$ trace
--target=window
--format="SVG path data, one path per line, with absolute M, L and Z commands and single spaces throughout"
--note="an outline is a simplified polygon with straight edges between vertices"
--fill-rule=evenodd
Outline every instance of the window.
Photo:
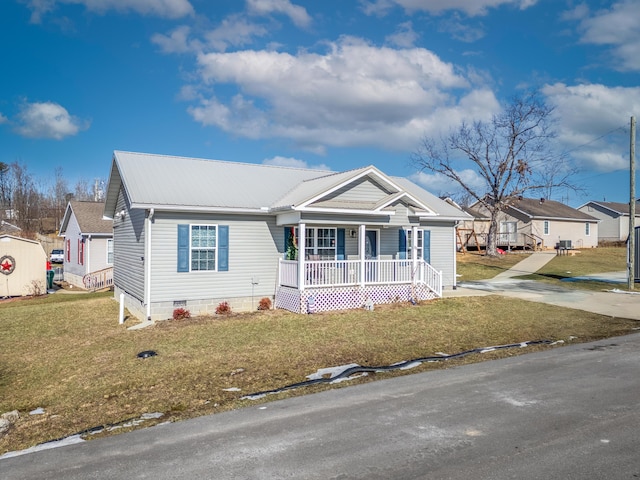
M 71 261 L 71 254 L 70 245 L 70 241 L 71 240 L 67 239 L 66 244 L 66 261 L 70 263 Z
M 107 239 L 107 264 L 111 265 L 112 263 L 113 265 L 113 239 Z
M 423 253 L 424 252 L 423 247 L 423 230 L 417 230 L 417 241 L 416 245 L 417 249 L 417 258 L 421 259 L 424 258 Z M 407 251 L 406 258 L 412 258 L 412 254 L 411 252 L 413 245 L 412 236 L 413 230 L 407 230 Z
M 586 236 L 590 236 L 590 223 L 586 222 L 585 225 L 585 234 Z
M 305 253 L 308 260 L 311 255 L 318 256 L 319 259 L 324 260 L 335 260 L 337 251 L 336 245 L 337 231 L 335 228 L 306 228 L 305 233 Z
M 417 232 L 417 243 L 416 241 L 417 258 L 425 260 L 428 263 L 430 263 L 430 257 L 431 243 L 430 239 L 432 231 L 419 229 Z M 406 230 L 401 230 L 400 245 L 401 250 L 404 245 L 404 259 L 412 259 L 412 248 L 413 244 L 412 237 L 412 232 L 411 228 Z
M 201 225 L 177 224 L 177 272 L 212 271 L 223 272 L 229 270 L 229 225 Z
M 550 223 L 547 219 L 546 221 L 545 219 L 543 229 L 543 234 L 545 235 L 549 235 L 550 233 Z
M 216 271 L 217 244 L 217 226 L 213 225 L 191 225 L 191 238 L 190 245 L 191 271 Z

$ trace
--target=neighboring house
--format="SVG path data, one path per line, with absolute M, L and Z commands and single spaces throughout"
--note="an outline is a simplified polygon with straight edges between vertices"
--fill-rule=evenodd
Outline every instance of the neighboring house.
M 46 293 L 46 282 L 47 256 L 42 246 L 36 241 L 8 235 L 0 235 L 0 297 L 26 296 Z
M 16 235 L 20 233 L 22 229 L 19 227 L 3 220 L 0 220 L 0 234 Z
M 617 242 L 627 240 L 629 233 L 629 227 L 630 207 L 629 203 L 603 202 L 590 201 L 579 207 L 578 210 L 597 218 L 600 220 L 598 227 L 598 240 L 603 241 Z M 634 225 L 640 227 L 640 203 L 636 202 L 636 209 Z
M 337 173 L 333 172 L 116 151 L 113 156 L 104 213 L 113 220 L 114 242 L 114 284 L 116 297 L 123 293 L 127 309 L 138 318 L 170 319 L 175 308 L 186 308 L 193 314 L 213 313 L 221 302 L 227 302 L 234 311 L 255 310 L 261 297 L 273 299 L 275 307 L 300 312 L 356 308 L 375 303 L 428 299 L 441 296 L 442 289 L 456 286 L 455 224 L 468 216 L 404 178 L 389 177 L 373 166 Z
M 105 287 L 111 285 L 112 279 L 113 255 L 113 221 L 103 219 L 104 203 L 96 202 L 76 201 L 72 200 L 68 204 L 61 222 L 60 236 L 64 237 L 64 281 L 75 286 L 86 288 Z
M 521 198 L 501 212 L 498 219 L 498 246 L 503 249 L 518 248 L 544 249 L 555 248 L 561 242 L 570 242 L 571 248 L 585 248 L 598 247 L 598 219 L 590 215 L 556 201 L 544 199 Z M 489 228 L 488 210 L 477 201 L 470 209 L 478 213 L 473 225 L 480 238 L 486 238 Z

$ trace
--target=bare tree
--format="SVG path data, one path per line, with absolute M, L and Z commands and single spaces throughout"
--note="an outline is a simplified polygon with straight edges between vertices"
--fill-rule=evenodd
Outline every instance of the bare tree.
M 479 202 L 489 213 L 490 223 L 487 241 L 487 255 L 497 256 L 498 214 L 528 191 L 561 186 L 570 187 L 569 178 L 571 170 L 557 165 L 569 163 L 566 158 L 554 156 L 551 147 L 551 142 L 556 135 L 553 127 L 552 108 L 543 102 L 537 93 L 533 92 L 520 97 L 515 97 L 503 111 L 495 115 L 488 121 L 477 121 L 472 124 L 464 123 L 437 141 L 429 137 L 424 137 L 419 148 L 411 155 L 412 163 L 421 170 L 427 170 L 444 175 L 459 185 L 467 195 Z M 462 169 L 467 168 L 469 163 L 483 181 L 480 188 L 463 179 L 459 173 Z M 555 174 L 551 174 L 551 168 L 558 168 Z M 557 173 L 567 171 L 566 175 Z
M 9 164 L 0 161 L 0 209 L 2 209 L 2 213 L 0 214 L 0 218 L 10 218 L 10 215 L 6 215 L 6 212 L 10 211 L 11 207 L 11 198 L 12 194 L 11 189 L 11 169 Z
M 10 165 L 11 169 L 12 183 L 11 187 L 12 195 L 12 207 L 17 225 L 23 230 L 23 235 L 32 238 L 40 225 L 40 206 L 42 197 L 37 188 L 32 177 L 28 171 L 26 166 L 16 161 Z

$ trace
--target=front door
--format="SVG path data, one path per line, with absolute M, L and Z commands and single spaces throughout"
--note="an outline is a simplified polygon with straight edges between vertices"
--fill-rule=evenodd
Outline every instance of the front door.
M 378 256 L 378 230 L 365 230 L 365 260 L 376 260 Z M 367 262 L 365 276 L 365 282 L 369 283 L 377 281 L 377 265 L 373 262 Z

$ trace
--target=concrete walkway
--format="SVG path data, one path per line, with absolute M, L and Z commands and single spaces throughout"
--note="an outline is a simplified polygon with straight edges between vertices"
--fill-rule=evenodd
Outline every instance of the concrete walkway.
M 615 317 L 640 320 L 640 292 L 626 292 L 626 285 L 622 284 L 617 288 L 613 282 L 611 289 L 606 291 L 596 291 L 578 290 L 531 280 L 522 280 L 514 278 L 520 276 L 534 273 L 544 266 L 556 256 L 555 252 L 548 252 L 544 251 L 535 253 L 490 280 L 460 282 L 457 289 L 443 292 L 445 297 L 484 295 L 494 294 L 560 306 Z M 622 277 L 619 271 L 611 274 L 617 279 Z

